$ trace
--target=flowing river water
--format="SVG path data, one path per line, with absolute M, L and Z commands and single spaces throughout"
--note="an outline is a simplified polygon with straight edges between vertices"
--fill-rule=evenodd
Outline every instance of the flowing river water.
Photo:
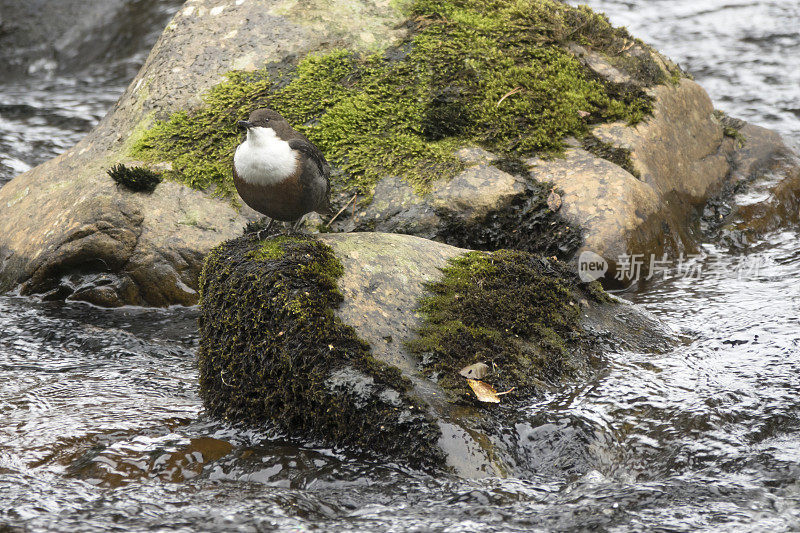
M 263 531 L 267 530 L 378 531 L 509 531 L 589 529 L 619 531 L 776 531 L 800 528 L 800 237 L 794 229 L 771 234 L 744 252 L 731 253 L 707 243 L 690 276 L 673 268 L 624 295 L 662 318 L 684 341 L 664 354 L 610 353 L 602 373 L 531 403 L 520 415 L 520 431 L 542 460 L 531 478 L 474 480 L 428 475 L 324 448 L 287 443 L 275 431 L 238 428 L 205 417 L 196 390 L 196 310 L 183 308 L 102 310 L 79 304 L 47 303 L 12 295 L 0 296 L 0 531 Z M 800 11 L 796 0 L 593 0 L 590 4 L 683 64 L 727 113 L 779 130 L 794 149 L 800 147 Z M 0 80 L 0 183 L 66 149 L 87 132 L 116 100 L 146 49 L 137 50 L 109 75 L 62 71 L 45 60 L 14 80 Z M 179 2 L 154 3 L 162 26 Z

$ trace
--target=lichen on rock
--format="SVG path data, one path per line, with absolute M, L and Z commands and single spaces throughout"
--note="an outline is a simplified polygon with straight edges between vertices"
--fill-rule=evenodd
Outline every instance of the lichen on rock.
M 293 437 L 316 439 L 399 458 L 418 466 L 433 466 L 444 461 L 436 445 L 440 430 L 411 392 L 411 384 L 398 370 L 373 358 L 368 345 L 333 313 L 343 298 L 336 284 L 343 267 L 328 246 L 308 236 L 280 238 L 261 242 L 249 235 L 219 245 L 208 257 L 201 278 L 200 348 L 199 353 L 200 393 L 209 412 L 214 416 L 251 423 L 273 422 Z
M 205 96 L 205 104 L 196 110 L 179 112 L 156 124 L 133 144 L 133 156 L 154 161 L 171 160 L 174 169 L 166 175 L 198 189 L 214 188 L 219 197 L 234 197 L 228 165 L 238 138 L 234 124 L 255 108 L 267 105 L 277 110 L 321 148 L 334 165 L 343 171 L 334 180 L 339 191 L 358 191 L 363 202 L 370 198 L 377 182 L 387 176 L 400 176 L 419 193 L 426 191 L 433 180 L 455 176 L 464 167 L 453 152 L 465 145 L 478 145 L 504 156 L 519 157 L 560 153 L 566 136 L 582 136 L 593 123 L 612 121 L 638 122 L 651 111 L 651 99 L 642 88 L 667 80 L 673 74 L 649 48 L 586 7 L 572 7 L 556 0 L 493 1 L 461 0 L 436 1 L 416 0 L 409 9 L 411 33 L 403 43 L 370 56 L 340 49 L 305 57 L 294 67 L 281 62 L 251 73 L 234 72 Z M 596 51 L 635 81 L 617 83 L 600 78 L 583 64 L 567 46 L 571 42 Z M 636 55 L 625 52 L 633 45 Z
M 514 388 L 521 397 L 541 390 L 542 386 L 550 385 L 586 366 L 586 354 L 581 344 L 586 339 L 581 323 L 582 302 L 606 303 L 612 301 L 597 283 L 583 284 L 563 262 L 516 250 L 500 250 L 493 253 L 471 252 L 451 260 L 441 280 L 427 285 L 429 295 L 422 300 L 419 310 L 424 319 L 417 337 L 408 342 L 408 347 L 422 357 L 422 364 L 430 376 L 457 399 L 464 400 L 471 398 L 465 379 L 458 374 L 461 368 L 477 363 L 487 364 L 493 371 L 486 379 L 499 390 Z

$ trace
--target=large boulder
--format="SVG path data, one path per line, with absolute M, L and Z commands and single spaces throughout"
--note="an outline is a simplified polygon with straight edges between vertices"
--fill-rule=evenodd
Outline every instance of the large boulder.
M 83 300 L 106 306 L 194 304 L 202 258 L 215 244 L 235 236 L 255 214 L 239 207 L 229 173 L 231 153 L 238 140 L 234 122 L 262 104 L 276 107 L 321 147 L 335 167 L 334 202 L 345 210 L 329 227 L 335 231 L 372 230 L 413 234 L 464 247 L 489 250 L 510 247 L 570 259 L 581 249 L 591 250 L 613 262 L 622 252 L 657 253 L 669 247 L 678 251 L 695 246 L 699 219 L 709 198 L 725 208 L 715 213 L 714 232 L 726 223 L 738 243 L 743 241 L 741 225 L 757 217 L 761 231 L 794 217 L 798 167 L 778 138 L 714 113 L 708 96 L 671 62 L 595 13 L 551 0 L 533 1 L 523 10 L 515 3 L 456 2 L 360 0 L 341 3 L 197 0 L 188 3 L 174 16 L 126 93 L 93 132 L 63 155 L 15 178 L 0 191 L 0 291 L 20 286 L 23 293 Z M 151 167 L 168 179 L 151 194 L 133 193 L 114 184 L 105 172 L 115 163 Z M 738 193 L 750 182 L 769 198 L 735 220 Z M 778 172 L 773 163 L 779 155 L 785 162 Z
M 115 163 L 137 163 L 128 155 L 133 134 L 149 128 L 156 117 L 199 105 L 201 95 L 222 80 L 226 72 L 238 69 L 255 69 L 270 61 L 280 61 L 328 46 L 376 45 L 403 31 L 394 29 L 403 19 L 401 13 L 379 1 L 354 2 L 349 16 L 334 16 L 335 24 L 321 24 L 322 8 L 298 12 L 294 2 L 254 1 L 235 4 L 218 0 L 189 1 L 169 24 L 143 66 L 117 104 L 85 139 L 58 157 L 19 176 L 0 189 L 0 291 L 22 285 L 22 293 L 41 293 L 50 298 L 71 298 L 108 306 L 192 304 L 197 303 L 197 281 L 203 257 L 213 246 L 240 233 L 247 220 L 231 202 L 175 183 L 164 183 L 152 194 L 133 193 L 115 185 L 106 172 Z
M 531 475 L 536 463 L 526 457 L 535 439 L 525 442 L 514 431 L 515 424 L 522 421 L 515 405 L 562 383 L 563 379 L 587 374 L 605 349 L 660 350 L 670 345 L 671 337 L 658 322 L 633 306 L 610 297 L 595 284 L 584 284 L 561 263 L 520 251 L 473 252 L 413 236 L 378 233 L 353 233 L 271 238 L 261 242 L 251 235 L 221 244 L 210 254 L 202 275 L 200 370 L 201 395 L 211 415 L 257 424 L 272 423 L 296 438 L 321 440 L 425 468 L 446 468 L 464 476 Z M 514 389 L 497 404 L 477 402 L 458 370 L 479 362 L 491 370 L 482 380 L 501 390 Z

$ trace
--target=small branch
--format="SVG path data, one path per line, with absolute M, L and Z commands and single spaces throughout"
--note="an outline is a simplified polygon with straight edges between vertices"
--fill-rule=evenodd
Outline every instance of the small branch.
M 332 217 L 326 225 L 326 227 L 330 227 L 330 226 L 348 206 L 348 205 L 356 199 L 357 195 L 358 194 L 356 194 Z

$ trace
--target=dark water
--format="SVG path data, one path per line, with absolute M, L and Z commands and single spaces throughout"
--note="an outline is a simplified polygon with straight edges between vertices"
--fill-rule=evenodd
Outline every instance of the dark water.
M 0 296 L 0 522 L 34 531 L 263 531 L 276 529 L 302 531 L 515 531 L 592 529 L 616 531 L 773 531 L 800 530 L 800 234 L 792 230 L 772 235 L 741 256 L 706 246 L 699 279 L 687 279 L 672 270 L 665 279 L 653 279 L 626 296 L 648 308 L 685 337 L 686 343 L 666 354 L 612 353 L 603 374 L 531 404 L 520 416 L 519 430 L 544 458 L 540 474 L 529 479 L 464 480 L 423 475 L 391 464 L 378 465 L 328 449 L 290 445 L 273 432 L 246 430 L 205 418 L 196 391 L 194 309 L 101 311 L 84 305 L 41 303 L 12 296 Z M 593 4 L 688 67 L 727 112 L 780 130 L 796 147 L 800 130 L 799 14 L 795 0 L 763 2 L 713 1 L 602 1 Z M 120 78 L 99 79 L 94 85 L 55 68 L 0 87 L 0 176 L 8 177 L 65 149 L 91 127 L 124 88 Z

